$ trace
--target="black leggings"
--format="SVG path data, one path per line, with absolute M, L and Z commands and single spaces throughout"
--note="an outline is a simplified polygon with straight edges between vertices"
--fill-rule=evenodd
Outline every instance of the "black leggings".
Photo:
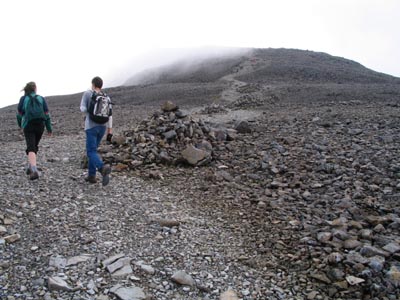
M 27 124 L 27 125 L 24 129 L 24 134 L 27 147 L 26 152 L 27 156 L 29 152 L 34 152 L 36 155 L 39 149 L 38 146 L 44 131 L 44 122 L 40 122 L 36 123 L 32 122 Z

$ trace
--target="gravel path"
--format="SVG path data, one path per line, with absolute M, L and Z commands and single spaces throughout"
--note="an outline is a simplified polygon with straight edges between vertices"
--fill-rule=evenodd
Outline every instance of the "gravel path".
M 17 241 L 9 242 L 0 239 L 0 295 L 6 299 L 117 299 L 108 291 L 117 284 L 140 286 L 151 299 L 217 299 L 229 286 L 242 289 L 246 299 L 251 299 L 251 291 L 255 297 L 267 284 L 252 271 L 234 259 L 242 244 L 241 237 L 232 234 L 231 229 L 221 217 L 222 212 L 202 211 L 192 204 L 196 199 L 175 192 L 169 187 L 155 187 L 152 182 L 121 174 L 113 173 L 110 185 L 105 188 L 99 184 L 89 185 L 84 182 L 84 171 L 79 168 L 84 142 L 83 135 L 77 136 L 45 138 L 41 144 L 39 165 L 42 170 L 40 179 L 31 183 L 24 174 L 25 159 L 23 142 L 13 142 L 1 148 L 1 178 L 0 188 L 2 195 L 0 216 L 4 222 L 7 236 L 17 235 Z M 116 279 L 97 263 L 103 259 L 121 253 L 132 259 L 133 273 Z M 170 280 L 176 270 L 183 270 L 195 279 L 197 287 L 183 287 Z M 74 291 L 49 291 L 48 279 L 59 275 Z M 56 257 L 69 258 L 85 255 L 91 259 L 73 266 L 51 265 Z M 140 267 L 143 262 L 155 270 L 149 274 Z M 96 289 L 90 286 L 91 281 L 95 283 Z

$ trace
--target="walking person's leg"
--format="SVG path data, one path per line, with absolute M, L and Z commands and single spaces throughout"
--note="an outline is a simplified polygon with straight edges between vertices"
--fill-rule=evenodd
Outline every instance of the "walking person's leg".
M 33 127 L 33 131 L 35 136 L 34 153 L 35 155 L 34 159 L 35 161 L 34 166 L 38 167 L 37 166 L 37 154 L 39 150 L 39 144 L 41 139 L 43 135 L 44 129 L 44 125 L 43 123 L 39 123 Z
M 86 148 L 88 160 L 88 181 L 92 183 L 96 183 L 96 173 L 97 169 L 101 168 L 103 164 L 98 155 L 97 150 L 97 139 L 98 141 L 97 127 L 95 127 L 85 131 L 86 133 Z
M 37 167 L 37 156 L 36 152 L 30 151 L 28 154 L 29 167 L 30 171 L 29 173 L 30 177 L 30 180 L 34 180 L 39 178 L 39 173 Z
M 34 180 L 39 178 L 39 174 L 37 168 L 37 159 L 38 145 L 42 136 L 44 129 L 43 124 L 28 124 L 26 128 L 24 129 L 24 133 L 26 141 L 27 146 L 26 153 L 28 157 L 28 165 L 27 174 L 30 175 L 30 180 Z
M 34 145 L 36 144 L 35 140 L 35 136 L 30 127 L 27 126 L 23 131 L 24 131 L 24 135 L 26 143 L 26 153 L 28 161 L 28 167 L 26 172 L 29 176 L 32 172 L 32 166 L 36 166 L 36 155 L 34 151 Z
M 100 126 L 96 129 L 98 130 L 97 133 L 97 147 L 99 147 L 103 137 L 104 137 L 106 129 L 104 126 Z
M 86 129 L 86 152 L 89 162 L 88 167 L 89 173 L 89 177 L 88 178 L 90 183 L 96 182 L 96 172 L 97 168 L 102 166 L 102 162 L 99 157 L 97 153 L 97 132 L 96 128 Z
M 108 164 L 104 164 L 104 162 L 99 158 L 101 161 L 101 167 L 98 168 L 98 169 L 102 176 L 102 185 L 104 186 L 108 184 L 110 179 L 109 176 L 109 175 L 111 172 L 111 168 Z M 100 144 L 102 139 L 104 136 L 106 131 L 106 127 L 104 126 L 100 126 L 98 127 L 97 128 L 97 149 Z
M 109 174 L 111 173 L 111 169 L 109 165 L 105 165 L 98 154 L 97 149 L 104 135 L 106 130 L 105 126 L 96 126 L 96 127 L 86 130 L 86 145 L 88 161 L 88 175 L 87 180 L 91 183 L 96 183 L 96 172 L 98 169 L 102 176 L 102 183 L 105 187 L 109 182 Z

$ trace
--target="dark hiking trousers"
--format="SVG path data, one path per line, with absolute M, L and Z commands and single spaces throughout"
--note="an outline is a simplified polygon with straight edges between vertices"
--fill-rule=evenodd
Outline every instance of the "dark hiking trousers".
M 44 131 L 44 122 L 40 120 L 41 121 L 32 121 L 29 123 L 27 125 L 24 129 L 24 134 L 27 147 L 26 152 L 27 156 L 29 152 L 33 152 L 37 154 L 38 150 L 38 146 Z

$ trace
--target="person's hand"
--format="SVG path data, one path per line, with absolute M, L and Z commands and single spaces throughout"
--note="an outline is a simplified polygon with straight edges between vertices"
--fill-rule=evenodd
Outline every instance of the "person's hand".
M 113 135 L 114 134 L 108 133 L 106 138 L 107 142 L 110 142 L 111 143 Z
M 47 133 L 48 137 L 52 137 L 53 133 L 51 132 L 49 132 Z

